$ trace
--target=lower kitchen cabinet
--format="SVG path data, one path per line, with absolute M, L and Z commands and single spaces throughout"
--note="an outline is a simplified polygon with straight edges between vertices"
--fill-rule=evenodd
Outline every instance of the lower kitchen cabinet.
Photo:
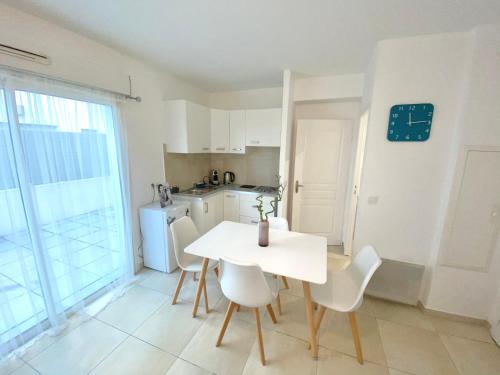
M 215 194 L 206 198 L 193 200 L 191 206 L 192 211 L 191 216 L 201 235 L 204 234 L 224 220 L 224 198 L 222 194 Z
M 224 220 L 230 221 L 239 222 L 240 214 L 239 202 L 240 196 L 237 192 L 227 191 L 224 194 Z
M 260 219 L 259 212 L 257 208 L 258 202 L 256 199 L 259 195 L 258 193 L 241 193 L 240 196 L 240 206 L 239 213 L 240 217 L 239 221 L 242 223 L 253 224 L 257 224 Z M 271 201 L 274 200 L 274 197 L 268 196 L 263 196 L 263 206 L 264 212 L 268 212 L 272 210 Z
M 199 231 L 201 236 L 221 222 L 225 220 L 249 224 L 257 224 L 260 218 L 257 208 L 258 201 L 256 199 L 260 193 L 251 193 L 228 190 L 224 190 L 213 194 L 205 198 L 186 198 L 180 197 L 177 199 L 189 199 L 191 202 L 191 217 Z M 272 210 L 271 201 L 276 198 L 269 196 L 263 196 L 264 211 L 268 212 Z
M 240 216 L 239 218 L 239 222 L 242 223 L 246 224 L 250 224 L 254 225 L 258 224 L 259 220 L 259 218 L 258 217 L 254 217 Z

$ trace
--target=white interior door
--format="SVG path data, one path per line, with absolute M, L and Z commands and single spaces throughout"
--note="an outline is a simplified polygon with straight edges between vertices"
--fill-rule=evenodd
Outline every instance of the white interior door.
M 348 198 L 349 208 L 347 212 L 344 236 L 344 255 L 351 255 L 352 251 L 355 229 L 358 202 L 361 180 L 366 140 L 366 136 L 369 112 L 367 111 L 363 113 L 360 119 L 358 139 L 354 164 L 354 168 L 352 182 L 350 191 L 347 192 L 351 194 L 350 200 Z
M 297 120 L 295 155 L 293 192 L 292 229 L 296 231 L 326 236 L 329 245 L 341 245 L 342 238 L 343 221 L 352 133 L 352 125 L 350 121 L 344 120 Z

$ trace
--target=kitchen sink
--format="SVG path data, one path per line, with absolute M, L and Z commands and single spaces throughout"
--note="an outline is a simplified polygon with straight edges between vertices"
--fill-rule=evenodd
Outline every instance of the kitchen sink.
M 213 191 L 218 189 L 218 187 L 213 187 L 209 186 L 211 187 L 199 188 L 192 188 L 181 192 L 182 194 L 197 195 L 202 195 Z

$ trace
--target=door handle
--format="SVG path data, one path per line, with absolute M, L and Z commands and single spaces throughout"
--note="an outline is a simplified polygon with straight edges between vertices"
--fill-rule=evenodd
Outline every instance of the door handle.
M 204 212 L 207 213 L 208 213 L 208 202 L 204 202 Z
M 299 187 L 303 187 L 304 185 L 299 184 L 299 182 L 297 179 L 295 182 L 295 193 L 298 193 L 299 191 Z

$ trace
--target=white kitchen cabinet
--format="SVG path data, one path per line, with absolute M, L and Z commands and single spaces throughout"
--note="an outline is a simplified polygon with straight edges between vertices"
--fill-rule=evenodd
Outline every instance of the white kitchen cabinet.
M 230 191 L 225 191 L 224 194 L 224 220 L 239 222 L 240 215 L 240 211 L 239 202 L 240 194 L 236 192 Z
M 261 218 L 257 209 L 258 201 L 255 199 L 260 195 L 256 193 L 241 193 L 240 196 L 240 208 L 239 212 L 240 216 L 240 222 L 245 223 L 252 223 L 257 220 L 257 221 Z M 272 208 L 270 202 L 275 198 L 270 196 L 263 196 L 263 206 L 264 212 L 269 212 Z
M 229 153 L 238 153 L 243 154 L 245 153 L 246 139 L 246 115 L 244 110 L 234 110 L 229 112 Z
M 229 111 L 222 110 L 216 109 L 210 109 L 210 118 L 211 140 L 211 153 L 226 153 L 230 152 L 230 115 Z
M 177 153 L 209 153 L 211 149 L 210 112 L 208 108 L 204 106 L 184 100 L 173 100 L 167 102 L 166 117 L 166 135 L 167 151 Z
M 248 224 L 257 225 L 259 221 L 259 218 L 253 217 L 240 216 L 239 222 L 241 223 Z
M 281 127 L 282 125 L 281 120 L 282 108 L 273 108 L 269 109 L 246 110 L 246 146 L 269 147 L 280 147 L 281 141 Z
M 201 235 L 204 234 L 224 220 L 224 198 L 222 194 L 217 193 L 202 199 L 194 199 L 191 204 L 191 210 L 192 208 L 191 216 Z

